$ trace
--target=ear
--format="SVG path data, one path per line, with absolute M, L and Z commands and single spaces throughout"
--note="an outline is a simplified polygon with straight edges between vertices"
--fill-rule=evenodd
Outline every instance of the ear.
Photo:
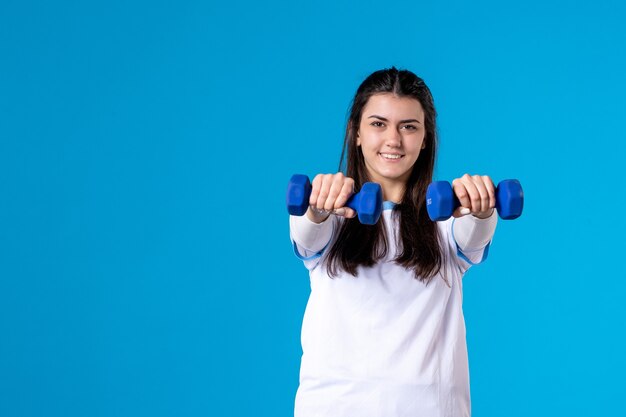
M 361 146 L 360 136 L 358 130 L 356 133 L 356 143 L 357 147 L 360 146 Z

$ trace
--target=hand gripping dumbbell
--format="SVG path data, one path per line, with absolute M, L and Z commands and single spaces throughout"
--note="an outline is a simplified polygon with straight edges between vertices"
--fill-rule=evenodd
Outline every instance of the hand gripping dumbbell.
M 364 184 L 359 192 L 351 196 L 345 205 L 357 212 L 359 221 L 363 224 L 373 225 L 377 222 L 382 212 L 382 190 L 380 184 L 369 182 Z M 286 198 L 287 202 L 287 208 L 290 215 L 301 216 L 305 214 L 309 206 L 309 200 L 312 189 L 309 179 L 306 175 L 294 174 L 290 180 L 288 185 Z
M 448 219 L 459 206 L 461 205 L 452 188 L 451 184 L 447 181 L 435 181 L 429 185 L 426 195 L 427 209 L 429 217 L 434 221 L 439 221 Z M 500 217 L 505 220 L 510 220 L 515 219 L 521 215 L 523 208 L 523 191 L 520 182 L 514 179 L 500 181 L 496 189 L 496 209 Z

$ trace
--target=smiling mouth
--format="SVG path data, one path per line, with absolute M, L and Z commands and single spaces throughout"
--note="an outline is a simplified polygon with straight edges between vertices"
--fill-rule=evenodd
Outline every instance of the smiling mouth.
M 379 153 L 379 154 L 382 158 L 386 160 L 393 161 L 398 160 L 404 157 L 404 155 L 394 154 L 383 153 Z

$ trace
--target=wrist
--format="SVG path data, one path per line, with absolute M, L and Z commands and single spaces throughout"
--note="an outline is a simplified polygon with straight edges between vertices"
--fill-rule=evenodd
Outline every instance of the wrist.
M 315 223 L 319 224 L 325 221 L 330 215 L 330 213 L 318 212 L 317 210 L 313 210 L 310 206 L 308 210 L 307 209 L 306 215 L 308 219 Z
M 472 213 L 473 217 L 480 219 L 486 219 L 492 216 L 495 210 L 495 208 L 492 208 L 490 211 L 486 212 L 488 214 L 484 214 L 478 215 L 473 214 Z

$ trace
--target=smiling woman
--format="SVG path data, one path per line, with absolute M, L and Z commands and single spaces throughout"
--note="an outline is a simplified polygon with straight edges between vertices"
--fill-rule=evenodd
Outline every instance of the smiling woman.
M 357 189 L 370 180 L 381 184 L 384 199 L 396 205 L 394 209 L 399 225 L 398 233 L 401 237 L 403 250 L 399 253 L 397 261 L 415 272 L 415 278 L 428 282 L 441 267 L 443 259 L 435 224 L 429 221 L 425 207 L 425 193 L 432 180 L 438 144 L 434 101 L 429 89 L 421 78 L 409 71 L 392 68 L 372 73 L 360 86 L 354 97 L 346 131 L 339 169 L 341 172 L 345 157 L 347 177 L 353 179 Z M 371 227 L 363 227 L 355 222 L 343 222 L 337 233 L 337 243 L 329 248 L 327 261 L 330 274 L 336 276 L 341 268 L 355 276 L 358 265 L 373 266 L 381 253 L 387 253 L 387 244 L 383 222 Z M 383 154 L 394 155 L 386 158 Z
M 457 214 L 444 222 L 433 222 L 428 218 L 425 195 L 432 180 L 437 148 L 436 113 L 431 93 L 425 83 L 412 72 L 392 68 L 372 73 L 359 87 L 352 104 L 338 174 L 319 174 L 313 179 L 307 215 L 290 217 L 290 231 L 296 253 L 310 272 L 311 290 L 302 325 L 302 357 L 299 386 L 295 403 L 295 417 L 322 416 L 436 416 L 461 417 L 470 415 L 469 376 L 462 302 L 462 277 L 469 268 L 485 259 L 496 225 L 489 177 L 467 175 L 455 183 L 455 193 L 472 215 Z M 346 202 L 355 191 L 370 181 L 380 183 L 385 201 L 380 221 L 373 225 L 360 224 Z M 341 172 L 345 155 L 346 172 Z

